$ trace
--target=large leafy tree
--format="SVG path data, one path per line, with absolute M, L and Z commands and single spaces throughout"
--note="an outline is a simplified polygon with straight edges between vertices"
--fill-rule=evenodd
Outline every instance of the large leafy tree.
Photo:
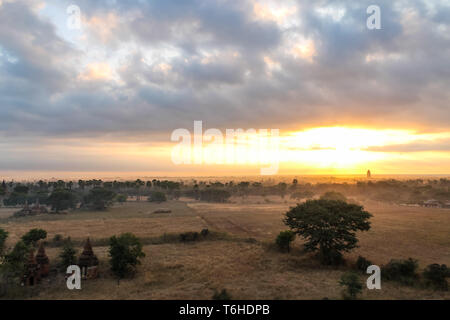
M 356 231 L 366 231 L 370 229 L 370 221 L 371 214 L 364 210 L 362 206 L 347 203 L 343 201 L 331 200 L 309 200 L 290 209 L 286 214 L 284 221 L 293 231 L 305 240 L 305 250 L 313 252 L 318 251 L 323 264 L 338 264 L 342 259 L 342 251 L 349 251 L 357 246 L 358 240 L 356 236 Z
M 112 205 L 114 201 L 116 195 L 115 192 L 104 188 L 98 187 L 96 187 L 90 191 L 88 195 L 84 199 L 86 204 L 90 207 L 95 210 L 105 210 L 107 207 Z
M 134 272 L 137 265 L 140 264 L 140 258 L 145 257 L 145 253 L 142 250 L 142 245 L 138 238 L 134 234 L 130 233 L 125 233 L 118 236 L 114 236 L 110 238 L 110 245 L 109 254 L 111 258 L 110 261 L 111 269 L 116 276 L 120 279 L 133 272 Z
M 52 193 L 47 200 L 47 204 L 51 205 L 53 211 L 57 213 L 63 210 L 66 210 L 70 208 L 75 208 L 76 206 L 77 200 L 76 202 L 76 197 L 72 191 L 67 189 L 56 189 L 56 190 L 52 192 Z
M 24 241 L 19 241 L 9 253 L 4 256 L 4 262 L 1 266 L 1 271 L 6 275 L 13 278 L 22 276 L 24 271 L 25 264 L 27 260 L 30 248 Z
M 37 245 L 38 241 L 46 238 L 47 236 L 47 232 L 45 231 L 46 230 L 34 228 L 36 229 L 31 229 L 29 232 L 22 236 L 22 241 L 26 244 L 24 245 L 30 246 L 30 245 L 34 247 Z

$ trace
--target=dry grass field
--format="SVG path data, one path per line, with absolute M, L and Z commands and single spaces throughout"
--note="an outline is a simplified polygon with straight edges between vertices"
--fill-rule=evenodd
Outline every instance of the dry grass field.
M 100 260 L 101 278 L 82 282 L 83 289 L 79 291 L 68 291 L 62 275 L 44 280 L 34 298 L 41 299 L 210 299 L 216 289 L 226 288 L 235 299 L 341 299 L 341 289 L 337 282 L 348 267 L 333 268 L 320 266 L 316 260 L 301 250 L 301 240 L 296 240 L 293 251 L 289 254 L 277 252 L 271 245 L 278 232 L 287 228 L 282 222 L 283 215 L 295 202 L 270 196 L 267 200 L 259 197 L 243 198 L 233 198 L 228 204 L 206 203 L 185 199 L 159 204 L 144 202 L 130 202 L 110 208 L 107 212 L 73 212 L 66 215 L 49 215 L 15 219 L 4 212 L 0 213 L 0 227 L 10 232 L 8 245 L 12 245 L 22 235 L 31 228 L 42 228 L 48 231 L 48 240 L 59 234 L 81 241 L 89 236 L 94 240 L 106 238 L 124 232 L 132 232 L 142 238 L 158 237 L 165 233 L 178 233 L 186 231 L 199 231 L 205 228 L 215 231 L 228 233 L 230 237 L 222 240 L 204 241 L 192 243 L 163 243 L 143 246 L 146 256 L 134 278 L 121 280 L 119 286 L 108 270 L 107 247 L 95 246 L 94 250 Z M 450 210 L 386 205 L 367 201 L 364 208 L 373 214 L 371 231 L 359 234 L 361 247 L 346 256 L 348 266 L 353 263 L 359 254 L 379 265 L 387 263 L 391 258 L 417 258 L 421 268 L 432 263 L 450 264 Z M 364 290 L 363 299 L 450 299 L 450 294 L 426 289 L 406 287 L 390 282 L 382 282 L 382 290 Z M 56 263 L 59 248 L 48 248 L 47 252 L 52 262 Z M 157 208 L 170 208 L 172 213 L 153 214 Z M 365 277 L 361 274 L 361 280 L 365 283 Z

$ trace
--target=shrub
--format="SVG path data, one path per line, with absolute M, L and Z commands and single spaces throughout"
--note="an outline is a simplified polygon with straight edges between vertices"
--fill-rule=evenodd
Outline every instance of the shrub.
M 68 266 L 77 264 L 76 254 L 77 252 L 69 238 L 65 243 L 59 255 L 60 261 L 60 267 L 64 273 L 67 268 Z
M 354 272 L 346 272 L 341 278 L 339 282 L 341 286 L 345 287 L 343 293 L 343 298 L 347 300 L 352 300 L 356 299 L 358 294 L 362 293 L 362 284 L 360 281 L 358 274 Z
M 37 228 L 33 229 L 32 229 L 21 238 L 23 242 L 27 245 L 29 245 L 36 246 L 38 241 L 47 237 L 47 233 L 45 230 L 41 229 L 35 229 Z
M 126 202 L 128 197 L 126 196 L 128 195 L 122 194 L 118 194 L 116 197 L 116 201 L 120 203 L 122 203 Z
M 398 282 L 405 285 L 413 285 L 419 276 L 417 273 L 418 265 L 418 261 L 409 257 L 407 260 L 397 260 L 393 259 L 385 266 L 383 266 L 381 273 L 384 279 Z
M 151 202 L 157 202 L 159 203 L 167 201 L 167 199 L 166 194 L 162 192 L 156 191 L 151 194 L 148 200 Z
M 280 250 L 289 252 L 290 250 L 290 244 L 295 238 L 295 233 L 289 230 L 285 230 L 287 231 L 281 231 L 277 237 L 276 239 L 276 243 Z
M 199 238 L 199 233 L 197 232 L 185 232 L 180 234 L 180 241 L 182 242 L 186 242 L 197 241 Z
M 441 265 L 437 264 L 431 264 L 424 270 L 423 274 L 422 274 L 425 280 L 425 284 L 436 289 L 441 290 L 448 291 L 448 284 L 446 278 L 450 276 L 450 269 L 444 264 Z
M 5 248 L 5 243 L 9 233 L 4 230 L 0 228 L 0 258 L 3 254 L 3 252 Z
M 358 256 L 358 258 L 356 264 L 357 269 L 365 273 L 370 265 L 373 265 L 373 263 L 365 258 L 361 256 Z
M 145 253 L 142 250 L 142 245 L 140 241 L 134 234 L 130 233 L 124 233 L 118 237 L 114 236 L 110 238 L 110 245 L 109 254 L 111 258 L 110 263 L 112 272 L 120 279 L 131 273 L 134 273 L 136 267 L 140 262 L 140 258 L 145 257 Z
M 207 229 L 203 229 L 201 230 L 201 234 L 203 237 L 207 237 L 209 234 L 209 230 Z
M 231 296 L 227 291 L 226 289 L 222 289 L 220 292 L 216 291 L 215 292 L 212 298 L 214 300 L 231 300 Z
M 52 241 L 57 244 L 61 243 L 63 239 L 63 236 L 61 234 L 57 234 L 53 237 Z

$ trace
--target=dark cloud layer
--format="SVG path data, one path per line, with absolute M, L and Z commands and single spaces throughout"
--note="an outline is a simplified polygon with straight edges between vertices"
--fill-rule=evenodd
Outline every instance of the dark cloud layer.
M 437 0 L 433 9 L 424 1 L 377 1 L 381 8 L 382 30 L 366 29 L 366 8 L 374 1 L 297 1 L 297 11 L 289 18 L 298 22 L 287 26 L 273 20 L 255 18 L 252 1 L 215 1 L 205 0 L 173 1 L 77 1 L 86 21 L 112 14 L 118 17 L 118 23 L 105 26 L 111 32 L 105 41 L 95 37 L 98 28 L 86 26 L 85 30 L 93 50 L 103 50 L 110 56 L 127 46 L 133 49 L 119 57 L 123 65 L 114 69 L 118 79 L 99 79 L 89 82 L 80 80 L 80 64 L 89 54 L 68 41 L 58 30 L 68 30 L 51 19 L 45 18 L 26 0 L 3 2 L 0 8 L 0 131 L 3 135 L 36 136 L 94 136 L 107 134 L 168 133 L 179 127 L 191 127 L 193 120 L 204 120 L 209 127 L 301 128 L 311 125 L 340 125 L 360 123 L 381 127 L 417 127 L 424 130 L 448 130 L 450 123 L 450 68 L 449 7 Z M 314 44 L 315 54 L 310 60 L 293 56 L 291 46 L 298 42 L 297 37 L 308 39 Z M 45 4 L 64 16 L 68 1 L 49 1 Z M 344 9 L 340 20 L 319 12 L 322 8 Z M 147 61 L 148 55 L 156 55 L 152 61 Z

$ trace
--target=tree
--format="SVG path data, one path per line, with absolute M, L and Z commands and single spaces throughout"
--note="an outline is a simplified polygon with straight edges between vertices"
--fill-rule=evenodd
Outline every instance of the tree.
M 287 185 L 286 183 L 282 182 L 278 184 L 278 186 L 280 197 L 284 199 L 285 195 L 286 195 Z
M 0 258 L 1 256 L 2 258 L 5 247 L 5 243 L 7 238 L 9 234 L 8 232 L 0 228 Z
M 59 255 L 60 261 L 60 266 L 64 272 L 66 270 L 68 266 L 77 264 L 76 254 L 77 252 L 73 245 L 69 237 L 65 242 L 63 247 Z
M 88 195 L 84 199 L 86 204 L 94 210 L 105 210 L 107 207 L 112 205 L 116 195 L 113 191 L 104 188 L 96 187 L 90 191 Z
M 127 196 L 126 194 L 118 194 L 116 197 L 116 201 L 120 203 L 124 203 L 126 202 L 128 197 Z
M 276 239 L 276 243 L 280 249 L 281 250 L 286 250 L 288 253 L 290 250 L 290 244 L 295 238 L 295 233 L 290 230 L 285 230 L 287 231 L 281 231 L 277 237 Z
M 328 200 L 309 200 L 304 203 L 300 204 L 290 209 L 286 214 L 284 221 L 294 232 L 306 240 L 305 249 L 312 252 L 319 251 L 319 256 L 323 264 L 338 264 L 342 259 L 342 251 L 349 251 L 357 246 L 358 240 L 356 236 L 356 231 L 366 231 L 370 229 L 370 224 L 369 220 L 371 214 L 363 210 L 362 206 L 347 203 L 342 201 Z
M 152 192 L 148 200 L 151 202 L 157 202 L 159 203 L 167 201 L 167 198 L 165 193 L 157 191 L 153 192 Z
M 52 210 L 58 213 L 63 210 L 66 210 L 70 208 L 75 208 L 76 206 L 76 198 L 73 192 L 69 190 L 65 189 L 57 189 L 52 192 L 52 193 L 47 200 L 47 203 L 52 206 Z
M 314 193 L 310 191 L 306 190 L 307 191 L 297 191 L 292 193 L 290 197 L 292 199 L 300 200 L 303 199 L 312 198 L 314 195 Z
M 45 231 L 46 230 L 34 228 L 36 229 L 32 229 L 21 238 L 24 243 L 28 246 L 31 245 L 34 247 L 36 246 L 38 241 L 47 237 L 47 232 Z
M 231 300 L 231 296 L 227 291 L 226 289 L 222 289 L 219 293 L 216 289 L 212 298 L 214 300 Z
M 109 254 L 111 258 L 110 261 L 111 269 L 116 276 L 117 276 L 119 280 L 129 274 L 134 272 L 137 265 L 140 264 L 140 258 L 145 257 L 145 253 L 142 250 L 142 245 L 140 241 L 134 234 L 130 233 L 124 233 L 118 237 L 114 236 L 110 238 L 110 245 Z
M 446 278 L 450 277 L 450 269 L 444 264 L 441 265 L 437 264 L 429 264 L 423 272 L 423 276 L 425 280 L 425 284 L 439 290 L 448 291 L 448 283 Z
M 13 192 L 15 192 L 21 194 L 27 194 L 29 190 L 29 187 L 22 185 L 20 185 L 20 184 L 16 186 L 13 190 Z
M 354 272 L 346 272 L 341 278 L 339 282 L 341 286 L 345 287 L 343 294 L 344 299 L 348 299 L 352 300 L 356 299 L 357 295 L 361 293 L 362 291 L 362 285 L 359 278 L 358 274 Z
M 27 260 L 28 255 L 30 251 L 30 247 L 23 241 L 17 242 L 12 251 L 5 255 L 4 262 L 2 266 L 2 271 L 9 275 L 13 277 L 19 277 L 23 275 L 24 271 L 25 264 Z
M 327 192 L 320 197 L 321 200 L 331 200 L 342 201 L 346 202 L 347 200 L 347 198 L 342 194 L 338 192 L 332 191 L 328 191 L 330 192 Z
M 204 190 L 200 190 L 200 200 L 204 201 L 213 202 L 226 202 L 231 196 L 230 192 L 226 191 L 227 190 L 215 189 L 208 189 Z M 248 187 L 243 187 L 246 188 Z
M 6 188 L 4 188 L 1 184 L 0 186 L 0 208 L 3 204 L 3 198 L 6 194 Z

